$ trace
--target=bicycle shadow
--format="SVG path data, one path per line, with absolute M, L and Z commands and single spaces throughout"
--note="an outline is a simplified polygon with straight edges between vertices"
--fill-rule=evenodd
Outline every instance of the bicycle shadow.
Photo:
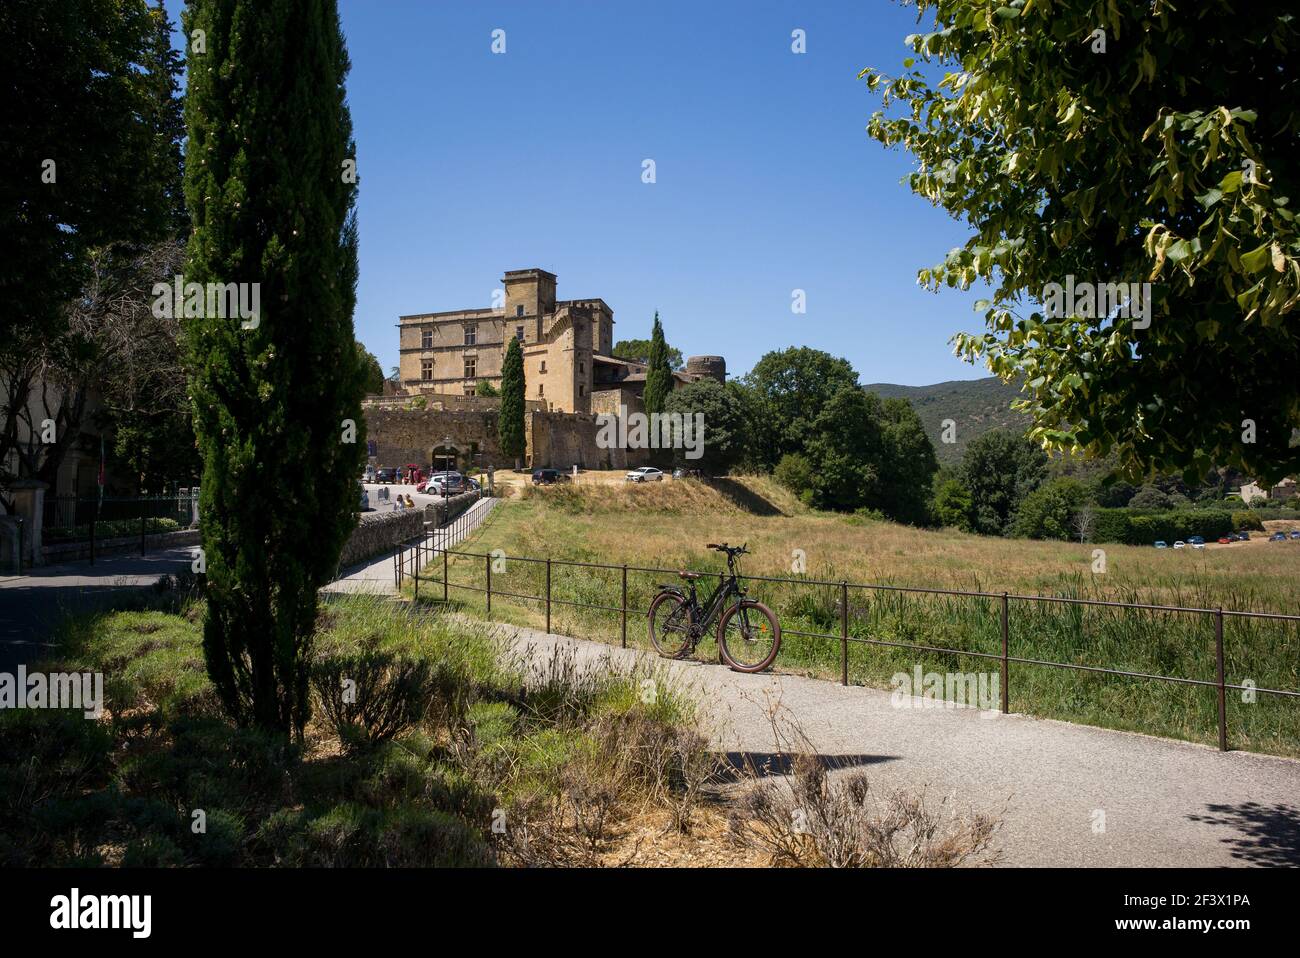
M 1245 802 L 1237 805 L 1212 804 L 1206 806 L 1208 814 L 1188 815 L 1189 820 L 1235 829 L 1237 834 L 1224 837 L 1220 840 L 1229 846 L 1233 858 L 1252 864 L 1271 866 L 1300 864 L 1300 808 L 1282 803 L 1268 806 L 1255 802 Z
M 783 777 L 792 774 L 794 755 L 778 752 L 730 751 L 716 754 L 720 768 L 719 777 L 724 782 L 735 782 L 754 778 Z M 867 766 L 896 760 L 898 756 L 860 754 L 820 755 L 814 757 L 828 771 L 833 771 Z

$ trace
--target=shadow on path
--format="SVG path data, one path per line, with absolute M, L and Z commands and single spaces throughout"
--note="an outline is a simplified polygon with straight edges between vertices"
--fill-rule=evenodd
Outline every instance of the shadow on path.
M 1300 865 L 1300 809 L 1280 802 L 1269 807 L 1252 801 L 1235 805 L 1210 804 L 1206 806 L 1208 814 L 1187 816 L 1193 821 L 1235 829 L 1236 833 L 1221 839 L 1231 850 L 1232 857 L 1248 864 L 1267 866 Z

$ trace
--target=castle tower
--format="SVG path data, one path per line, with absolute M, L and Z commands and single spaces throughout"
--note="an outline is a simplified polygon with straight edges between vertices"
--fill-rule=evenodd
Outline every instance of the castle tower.
M 686 368 L 687 374 L 693 377 L 711 378 L 725 385 L 726 373 L 726 365 L 725 358 L 720 356 L 692 356 L 687 359 Z

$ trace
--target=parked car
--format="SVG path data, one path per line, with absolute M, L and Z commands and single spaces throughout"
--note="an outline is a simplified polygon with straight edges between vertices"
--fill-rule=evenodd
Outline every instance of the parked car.
M 1300 540 L 1300 531 L 1292 530 L 1289 534 L 1290 539 L 1295 540 Z
M 362 482 L 373 483 L 376 481 L 376 470 L 374 466 L 368 466 L 363 470 Z
M 1219 544 L 1230 544 L 1236 541 L 1235 537 L 1227 536 L 1222 536 L 1217 540 Z
M 399 470 L 394 467 L 381 467 L 376 472 L 376 476 L 375 481 L 380 484 L 389 484 L 397 482 L 399 478 Z
M 1154 547 L 1158 549 L 1165 549 L 1169 547 L 1166 542 L 1162 540 L 1159 540 L 1154 543 Z
M 1197 535 L 1189 537 L 1187 541 L 1189 544 L 1194 546 L 1199 545 L 1204 545 L 1205 541 L 1204 537 Z
M 1269 537 L 1269 541 L 1285 541 L 1287 537 L 1286 533 L 1278 531 L 1274 533 Z
M 568 475 L 556 469 L 550 468 L 534 469 L 532 476 L 532 481 L 534 485 L 543 484 L 551 484 L 569 479 Z
M 445 496 L 458 494 L 464 490 L 464 476 L 458 472 L 452 471 L 434 473 L 428 480 L 424 489 L 427 494 Z
M 1181 549 L 1186 547 L 1186 542 L 1179 540 L 1173 544 L 1173 549 Z
M 1244 531 L 1239 531 L 1233 534 L 1233 537 L 1238 541 L 1250 541 L 1250 536 L 1249 531 Z
M 663 472 L 657 468 L 646 466 L 634 470 L 627 473 L 625 477 L 625 481 L 637 482 L 656 481 L 662 481 L 664 476 Z

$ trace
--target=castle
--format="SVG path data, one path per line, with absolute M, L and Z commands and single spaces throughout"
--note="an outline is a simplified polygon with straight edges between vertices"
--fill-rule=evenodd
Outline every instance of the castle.
M 511 338 L 518 340 L 523 354 L 526 400 L 547 411 L 586 414 L 638 407 L 646 376 L 646 364 L 613 357 L 613 310 L 600 298 L 560 301 L 556 299 L 557 276 L 544 270 L 535 268 L 506 271 L 502 279 L 504 294 L 502 308 L 468 309 L 407 315 L 399 318 L 399 377 L 406 393 L 473 395 L 480 380 L 499 388 L 506 349 Z M 674 387 L 706 377 L 725 382 L 726 366 L 722 356 L 690 357 L 685 370 L 674 373 Z
M 497 424 L 498 398 L 475 396 L 478 382 L 488 382 L 499 389 L 506 350 L 511 339 L 519 340 L 524 362 L 527 463 L 533 467 L 626 468 L 648 462 L 645 449 L 604 449 L 597 441 L 601 416 L 642 412 L 647 364 L 613 357 L 613 311 L 601 298 L 557 301 L 555 274 L 536 268 L 507 271 L 502 278 L 504 293 L 500 307 L 411 314 L 399 317 L 399 383 L 386 385 L 385 394 L 364 401 L 371 465 L 427 464 L 453 461 L 462 468 L 511 465 L 513 460 L 500 454 Z M 673 388 L 707 377 L 725 383 L 726 361 L 720 356 L 690 356 L 684 369 L 673 373 Z

